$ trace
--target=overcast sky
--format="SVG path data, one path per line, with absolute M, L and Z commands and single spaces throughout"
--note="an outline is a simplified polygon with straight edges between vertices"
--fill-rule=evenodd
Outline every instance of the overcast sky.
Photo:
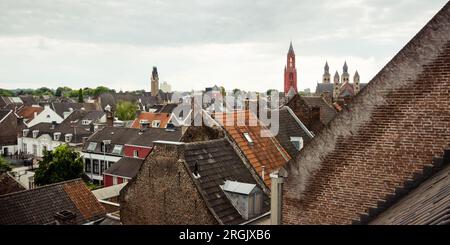
M 332 0 L 328 1 L 312 0 L 269 1 L 221 0 L 147 0 L 127 1 L 104 0 L 100 1 L 0 0 L 0 88 L 27 88 L 68 86 L 75 88 L 104 85 L 120 90 L 150 89 L 149 77 L 153 66 L 158 66 L 160 81 L 168 81 L 176 91 L 199 89 L 216 84 L 224 86 L 228 90 L 235 88 L 256 91 L 265 91 L 270 88 L 283 89 L 283 71 L 290 40 L 292 40 L 296 55 L 299 89 L 311 88 L 314 92 L 317 81 L 321 80 L 324 63 L 328 60 L 332 74 L 336 70 L 342 71 L 343 62 L 347 61 L 351 75 L 358 69 L 362 82 L 368 82 L 426 23 L 448 1 L 444 0 Z

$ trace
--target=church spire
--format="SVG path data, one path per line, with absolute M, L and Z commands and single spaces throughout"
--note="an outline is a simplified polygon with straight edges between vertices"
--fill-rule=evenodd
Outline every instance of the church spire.
M 327 62 L 327 60 L 324 67 L 324 72 L 325 74 L 329 73 L 329 66 Z
M 295 55 L 292 43 L 292 42 L 291 40 L 289 49 L 288 54 L 294 54 Z
M 348 72 L 348 67 L 346 62 L 345 60 L 343 68 L 343 72 L 346 73 Z

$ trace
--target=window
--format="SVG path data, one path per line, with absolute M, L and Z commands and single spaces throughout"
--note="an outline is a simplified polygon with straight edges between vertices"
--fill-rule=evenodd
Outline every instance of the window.
M 290 73 L 289 76 L 289 80 L 292 81 L 293 81 L 294 77 L 293 79 L 293 73 Z
M 250 134 L 246 132 L 242 134 L 244 135 L 244 136 L 247 141 L 250 145 L 253 145 L 254 142 L 253 141 L 250 135 L 248 135 Z
M 59 132 L 55 132 L 54 135 L 54 141 L 59 141 L 60 139 L 61 133 Z
M 160 120 L 153 120 L 152 123 L 152 127 L 155 128 L 159 128 L 160 126 Z
M 90 142 L 87 148 L 87 151 L 95 151 L 96 147 L 97 147 L 97 143 L 95 142 Z
M 47 150 L 47 146 L 43 146 L 42 151 L 42 155 L 44 155 L 44 154 Z
M 301 137 L 290 137 L 290 139 L 293 144 L 298 151 L 300 151 L 303 147 L 303 138 Z
M 99 174 L 99 164 L 97 159 L 94 159 L 93 162 L 93 173 L 95 174 Z
M 112 154 L 114 154 L 121 155 L 123 146 L 121 145 L 115 145 L 113 149 Z
M 32 135 L 33 133 L 33 138 L 37 138 L 38 134 L 39 134 L 39 130 L 33 130 Z
M 112 166 L 113 162 L 108 162 L 108 168 L 110 168 Z
M 23 132 L 23 137 L 27 137 L 28 133 L 29 133 L 29 129 L 24 129 Z
M 139 154 L 138 156 L 138 150 L 134 150 L 133 153 L 134 158 L 138 158 Z
M 68 142 L 66 143 L 71 142 L 72 138 L 72 134 L 66 134 L 65 137 L 65 142 Z
M 82 120 L 82 125 L 88 125 L 92 122 L 90 120 Z
M 113 185 L 117 185 L 117 177 L 115 176 L 113 176 Z
M 105 169 L 105 162 L 102 160 L 100 160 L 100 174 L 103 174 L 103 172 Z
M 47 115 L 46 118 L 50 118 L 50 115 Z
M 85 159 L 85 172 L 86 172 L 90 173 L 91 171 L 91 159 Z
M 32 147 L 33 149 L 33 155 L 36 156 L 37 156 L 37 145 L 35 144 L 34 143 Z
M 28 153 L 27 146 L 26 142 L 25 144 L 24 142 L 22 145 L 22 152 L 26 154 Z

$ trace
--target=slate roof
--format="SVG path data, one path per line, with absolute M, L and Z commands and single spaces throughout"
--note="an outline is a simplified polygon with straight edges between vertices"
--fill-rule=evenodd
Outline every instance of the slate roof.
M 374 219 L 370 224 L 403 225 L 439 225 L 450 224 L 450 164 L 413 190 L 394 205 Z
M 131 178 L 135 177 L 143 163 L 144 159 L 125 157 L 123 157 L 104 172 L 104 174 L 106 174 Z
M 0 173 L 0 195 L 21 191 L 25 190 L 26 188 L 23 186 L 11 176 L 7 173 Z
M 62 102 L 52 102 L 51 105 L 51 109 L 53 110 L 59 115 L 63 118 L 64 118 L 64 112 L 69 112 L 70 110 L 71 107 L 73 111 L 75 110 L 79 110 L 83 108 L 84 108 L 85 111 L 96 110 L 95 104 L 91 103 L 80 103 Z
M 250 172 L 236 153 L 230 143 L 225 139 L 218 139 L 209 141 L 190 143 L 185 144 L 185 151 L 184 156 L 192 177 L 196 163 L 200 178 L 193 178 L 193 180 L 208 206 L 220 223 L 225 224 L 240 224 L 246 221 L 238 212 L 231 203 L 223 191 L 220 187 L 227 180 L 232 180 L 250 184 L 257 184 Z M 270 211 L 270 202 L 268 196 L 264 195 L 263 213 Z
M 286 151 L 275 137 L 261 137 L 261 130 L 265 128 L 259 124 L 256 116 L 248 111 L 236 111 L 232 113 L 215 113 L 215 120 L 224 122 L 224 128 L 229 136 L 238 146 L 258 174 L 262 174 L 263 168 L 265 173 L 264 178 L 265 183 L 269 188 L 271 184 L 270 173 L 277 170 L 286 164 L 291 158 Z M 245 138 L 244 133 L 248 133 L 253 140 L 253 144 L 249 143 Z M 232 125 L 227 125 L 226 120 L 230 121 Z M 231 119 L 233 115 L 234 124 Z M 245 121 L 241 121 L 240 118 L 245 119 Z M 257 126 L 249 126 L 254 124 Z
M 54 224 L 55 220 L 54 215 L 58 212 L 66 210 L 76 214 L 75 221 L 76 224 L 83 224 L 101 219 L 106 215 L 106 211 L 87 187 L 81 179 L 75 179 L 44 186 L 33 189 L 12 193 L 0 196 L 0 224 L 14 224 L 18 225 L 31 224 Z
M 288 152 L 292 159 L 295 159 L 299 154 L 299 152 L 291 141 L 291 137 L 303 137 L 304 146 L 312 140 L 312 136 L 308 129 L 302 124 L 298 118 L 285 107 L 281 108 L 283 109 L 278 110 L 279 114 L 279 130 L 276 138 L 280 143 L 284 149 Z
M 89 146 L 89 142 L 98 142 L 94 152 L 101 153 L 101 147 L 100 143 L 104 140 L 111 140 L 111 146 L 107 148 L 107 154 L 112 154 L 115 145 L 125 145 L 125 144 L 141 146 L 152 147 L 153 145 L 153 141 L 161 140 L 170 141 L 174 141 L 176 142 L 180 140 L 182 135 L 181 127 L 175 127 L 175 131 L 170 131 L 166 129 L 160 128 L 148 128 L 143 130 L 132 128 L 106 127 L 94 133 L 90 138 L 89 137 L 83 147 L 83 151 L 87 151 L 87 147 Z
M 23 122 L 18 122 L 18 118 L 16 114 L 12 110 L 8 110 L 0 109 L 0 146 L 9 145 L 16 145 L 17 143 L 17 137 L 26 126 Z
M 40 123 L 33 126 L 29 128 L 29 133 L 27 137 L 32 137 L 32 130 L 39 130 L 37 137 L 39 137 L 44 134 L 49 134 L 53 140 L 54 133 L 58 132 L 61 133 L 61 138 L 60 136 L 59 141 L 65 142 L 65 134 L 72 134 L 72 140 L 70 143 L 83 143 L 83 138 L 88 137 L 94 133 L 90 131 L 90 125 L 82 125 L 82 120 L 92 113 L 87 111 L 81 110 L 75 110 L 65 119 L 59 124 L 57 124 L 55 128 L 52 128 L 52 123 Z M 95 116 L 99 116 L 99 113 L 94 112 L 90 117 L 91 119 Z M 76 125 L 76 134 L 73 126 L 73 125 Z
M 140 120 L 147 120 L 149 123 L 149 127 L 152 127 L 152 122 L 155 120 L 159 120 L 160 122 L 160 128 L 166 128 L 167 124 L 169 121 L 171 117 L 171 114 L 167 113 L 144 112 L 141 112 L 138 116 L 133 122 L 131 126 L 131 128 L 141 128 Z
M 317 83 L 316 88 L 315 94 L 318 95 L 320 95 L 325 92 L 330 92 L 332 96 L 333 95 L 334 87 L 334 83 Z M 367 84 L 368 83 L 360 83 L 360 89 L 364 88 Z
M 306 103 L 308 105 L 311 107 L 320 107 L 320 119 L 323 124 L 326 125 L 334 118 L 337 114 L 336 110 L 332 107 L 332 105 L 327 104 L 324 99 L 320 96 L 301 96 L 301 97 Z

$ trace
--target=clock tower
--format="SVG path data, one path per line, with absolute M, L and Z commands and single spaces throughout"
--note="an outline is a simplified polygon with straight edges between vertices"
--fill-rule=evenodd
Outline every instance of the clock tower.
M 295 65 L 295 54 L 293 48 L 292 43 L 291 41 L 287 57 L 287 65 L 285 66 L 284 73 L 284 91 L 285 95 L 289 95 L 287 94 L 292 91 L 292 92 L 296 94 L 298 93 L 297 86 L 297 73 Z

